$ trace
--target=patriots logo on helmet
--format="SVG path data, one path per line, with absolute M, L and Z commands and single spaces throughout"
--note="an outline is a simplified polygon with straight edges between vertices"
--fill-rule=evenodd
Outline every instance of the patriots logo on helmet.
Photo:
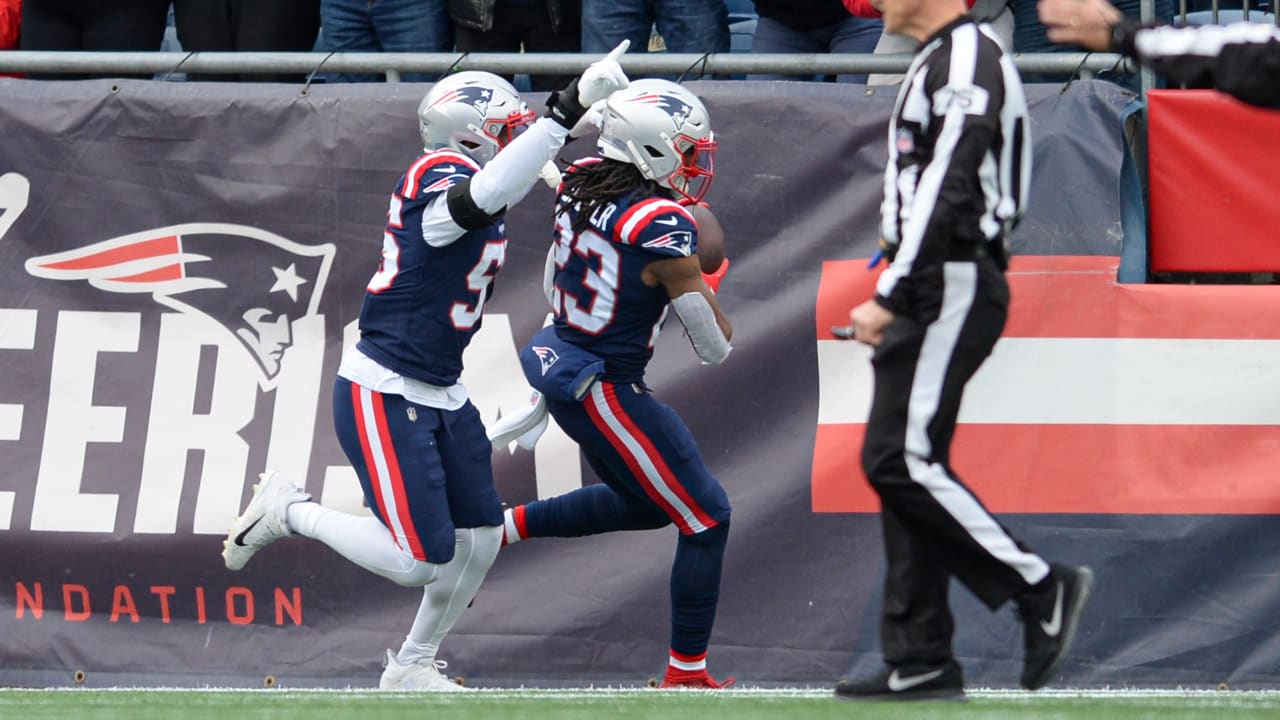
M 545 346 L 531 346 L 531 350 L 540 358 L 542 375 L 545 376 L 549 370 L 559 359 L 558 355 L 552 348 Z
M 675 129 L 679 130 L 694 108 L 680 98 L 674 95 L 661 93 L 644 93 L 631 99 L 630 102 L 655 105 L 672 118 Z
M 492 89 L 477 85 L 466 85 L 443 94 L 431 104 L 431 108 L 448 103 L 455 102 L 465 103 L 472 106 L 482 115 L 486 114 L 492 95 Z
M 233 224 L 191 223 L 154 229 L 113 238 L 76 249 L 27 259 L 24 267 L 31 276 L 56 280 L 85 280 L 94 288 L 115 293 L 149 293 L 157 303 L 182 313 L 198 313 L 219 322 L 248 350 L 263 373 L 264 387 L 269 386 L 279 372 L 282 355 L 293 343 L 292 322 L 316 314 L 336 249 L 331 242 L 310 247 L 256 227 Z

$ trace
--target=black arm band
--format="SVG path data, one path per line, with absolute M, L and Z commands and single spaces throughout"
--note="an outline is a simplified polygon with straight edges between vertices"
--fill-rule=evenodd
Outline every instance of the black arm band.
M 486 227 L 494 223 L 506 213 L 506 206 L 492 214 L 487 213 L 476 204 L 470 193 L 471 178 L 467 178 L 449 189 L 446 195 L 447 207 L 454 222 L 464 229 L 469 231 Z
M 551 93 L 547 100 L 548 115 L 559 124 L 568 129 L 572 129 L 586 112 L 586 108 L 582 106 L 578 100 L 577 80 L 576 78 L 563 90 Z
M 1145 29 L 1142 25 L 1132 20 L 1125 18 L 1112 27 L 1111 50 L 1131 58 L 1137 58 L 1136 37 L 1139 30 Z

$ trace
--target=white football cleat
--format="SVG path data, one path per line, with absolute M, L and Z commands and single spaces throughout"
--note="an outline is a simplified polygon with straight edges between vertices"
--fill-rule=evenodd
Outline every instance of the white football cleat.
M 233 523 L 224 542 L 223 555 L 226 567 L 231 570 L 241 570 L 257 551 L 275 540 L 292 535 L 287 522 L 287 509 L 290 504 L 310 500 L 311 496 L 297 487 L 283 475 L 273 470 L 260 474 L 260 482 L 254 486 L 254 494 L 243 512 Z
M 445 677 L 440 671 L 448 666 L 445 660 L 435 660 L 429 663 L 420 663 L 400 664 L 395 653 L 389 648 L 386 652 L 386 666 L 379 683 L 379 689 L 386 690 L 419 691 L 452 692 L 463 692 L 471 690 Z

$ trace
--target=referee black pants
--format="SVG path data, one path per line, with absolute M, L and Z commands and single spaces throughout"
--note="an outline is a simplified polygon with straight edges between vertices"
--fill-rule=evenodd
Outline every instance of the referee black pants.
M 951 657 L 951 640 L 954 627 L 947 596 L 950 577 L 954 576 L 993 610 L 1048 575 L 1048 564 L 1029 551 L 993 517 L 950 467 L 949 451 L 965 385 L 992 350 L 1008 318 L 1009 289 L 1002 272 L 989 258 L 945 263 L 918 284 L 913 309 L 895 316 L 874 355 L 875 386 L 863 449 L 863 468 L 882 502 L 882 520 L 887 563 L 881 622 L 881 646 L 886 663 L 933 662 Z

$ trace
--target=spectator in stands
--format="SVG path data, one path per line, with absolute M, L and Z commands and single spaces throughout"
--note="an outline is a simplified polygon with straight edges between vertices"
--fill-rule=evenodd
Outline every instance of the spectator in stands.
M 345 52 L 393 52 L 434 53 L 451 52 L 454 48 L 454 29 L 449 15 L 448 0 L 321 0 L 321 22 L 326 50 Z M 377 74 L 338 74 L 333 79 L 343 82 L 368 82 L 380 80 Z M 405 73 L 399 77 L 404 82 L 432 82 L 439 74 Z
M 543 52 L 578 53 L 581 46 L 581 0 L 449 0 L 449 12 L 454 25 L 457 50 L 461 52 Z M 556 90 L 565 86 L 572 76 L 530 75 L 531 90 L 542 92 Z
M 884 24 L 877 18 L 854 17 L 840 0 L 753 0 L 758 17 L 753 38 L 751 53 L 841 53 L 852 54 L 871 53 L 882 34 Z M 752 80 L 813 80 L 808 76 L 774 74 L 749 75 Z M 834 78 L 839 82 L 864 84 L 868 80 L 865 74 L 847 74 Z
M 1014 16 L 1011 7 L 1013 0 L 965 0 L 971 15 L 981 21 L 989 22 L 995 30 L 1007 49 L 1013 49 Z M 911 37 L 899 34 L 883 33 L 874 49 L 875 54 L 890 54 L 913 53 L 919 44 Z M 850 13 L 858 17 L 880 17 L 880 6 L 883 0 L 842 0 Z M 867 85 L 890 85 L 902 83 L 903 78 L 902 74 L 873 74 L 868 77 Z
M 1257 106 L 1280 109 L 1280 30 L 1268 24 L 1238 23 L 1227 26 L 1203 26 L 1183 28 L 1147 27 L 1124 17 L 1121 11 L 1104 0 L 1040 0 L 1038 4 L 1039 19 L 1048 28 L 1047 37 L 1054 42 L 1075 44 L 1091 50 L 1111 50 L 1135 59 L 1176 83 L 1199 87 L 1211 87 Z
M 21 10 L 21 0 L 0 0 L 0 51 L 17 49 L 19 42 L 19 34 Z M 15 74 L 4 74 L 0 73 L 0 77 L 21 77 Z
M 582 15 L 582 52 L 592 54 L 606 53 L 624 39 L 630 40 L 632 52 L 645 52 L 649 47 L 655 25 L 662 39 L 662 47 L 673 53 L 726 53 L 731 48 L 726 0 L 583 0 Z
M 260 51 L 307 52 L 314 48 L 319 28 L 319 0 L 173 0 L 176 30 L 179 41 L 185 51 Z M 305 76 L 285 74 L 230 74 L 226 75 L 189 75 L 187 79 L 212 80 L 222 79 L 261 82 L 300 82 Z
M 23 0 L 21 8 L 21 25 L 20 50 L 80 51 L 158 51 L 163 40 L 170 0 L 116 0 L 112 2 L 85 2 L 81 0 Z M 82 79 L 105 76 L 93 74 L 28 74 L 33 79 Z M 150 78 L 151 74 L 115 75 L 121 77 Z

